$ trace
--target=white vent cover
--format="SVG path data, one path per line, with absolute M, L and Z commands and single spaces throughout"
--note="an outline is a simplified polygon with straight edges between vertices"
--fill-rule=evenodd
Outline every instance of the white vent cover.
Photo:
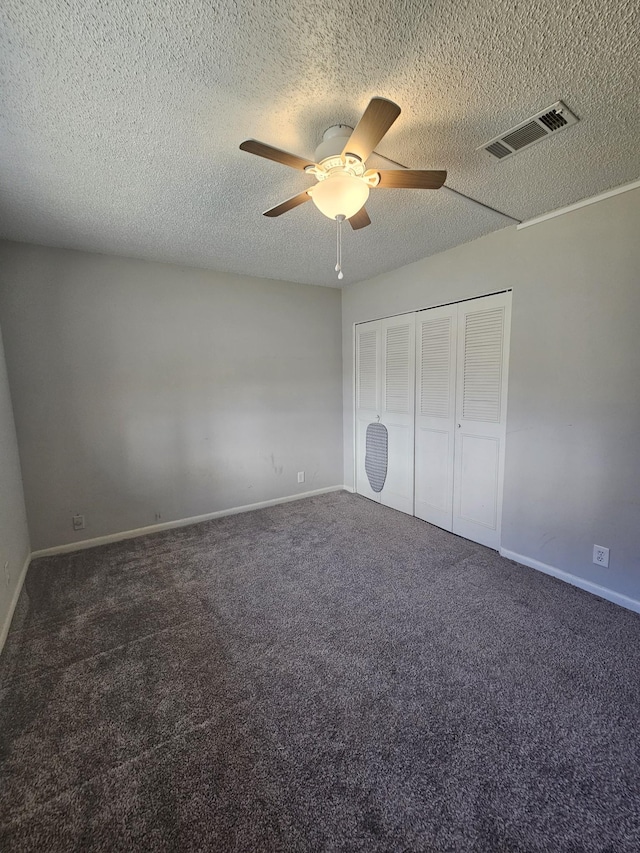
M 566 106 L 563 102 L 559 101 L 549 107 L 490 141 L 480 146 L 475 150 L 483 150 L 490 154 L 494 159 L 502 160 L 565 128 L 577 123 L 578 119 Z

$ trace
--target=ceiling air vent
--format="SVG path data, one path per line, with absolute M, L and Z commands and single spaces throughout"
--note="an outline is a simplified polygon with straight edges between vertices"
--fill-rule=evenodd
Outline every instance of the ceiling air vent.
M 503 157 L 507 156 L 513 152 L 503 144 L 499 142 L 495 142 L 487 146 L 486 145 L 486 150 L 500 160 Z
M 559 101 L 537 114 L 476 149 L 487 151 L 494 159 L 502 160 L 559 131 L 576 123 L 578 119 L 566 106 L 563 102 Z

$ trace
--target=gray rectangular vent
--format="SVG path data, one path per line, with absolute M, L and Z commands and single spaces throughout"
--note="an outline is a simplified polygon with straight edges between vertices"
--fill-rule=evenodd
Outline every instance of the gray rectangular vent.
M 519 129 L 510 133 L 503 137 L 503 142 L 507 144 L 516 151 L 521 149 L 546 136 L 548 132 L 536 122 L 533 120 Z
M 568 124 L 562 113 L 556 111 L 556 110 L 552 110 L 539 117 L 539 121 L 552 131 L 559 129 Z
M 486 150 L 497 158 L 500 159 L 505 156 L 507 156 L 514 152 L 498 141 L 486 147 Z
M 559 101 L 539 113 L 507 131 L 499 136 L 480 146 L 475 150 L 484 150 L 494 158 L 500 160 L 504 159 L 526 148 L 564 128 L 577 123 L 578 119 L 566 106 L 563 102 Z

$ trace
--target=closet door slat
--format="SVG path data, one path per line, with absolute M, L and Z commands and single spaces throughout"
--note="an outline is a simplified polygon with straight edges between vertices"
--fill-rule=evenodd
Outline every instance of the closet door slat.
M 357 366 L 356 395 L 356 406 L 361 409 L 376 410 L 378 406 L 378 388 L 379 380 L 378 361 L 379 329 L 373 328 L 361 332 L 357 337 L 357 353 L 356 362 Z
M 408 324 L 388 328 L 385 337 L 385 411 L 401 414 L 409 414 L 411 401 L 411 368 L 410 363 L 414 356 L 413 352 L 410 352 L 410 329 Z
M 499 423 L 501 415 L 504 321 L 505 309 L 503 305 L 494 309 L 466 314 L 464 325 L 464 350 L 462 406 L 462 418 L 466 420 L 479 421 L 487 423 Z
M 419 346 L 420 344 L 418 401 L 420 415 L 431 417 L 446 418 L 451 416 L 452 393 L 450 372 L 452 368 L 451 361 L 452 316 L 422 320 L 420 325 Z

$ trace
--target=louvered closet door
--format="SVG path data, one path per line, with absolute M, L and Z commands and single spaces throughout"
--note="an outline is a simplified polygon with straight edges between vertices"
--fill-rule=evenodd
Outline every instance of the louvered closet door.
M 388 433 L 388 467 L 385 485 L 379 496 L 383 504 L 412 515 L 414 510 L 414 406 L 415 372 L 415 315 L 412 313 L 382 320 L 382 379 L 381 422 L 386 426 Z
M 416 313 L 416 408 L 415 431 L 415 516 L 451 531 L 453 524 L 453 491 L 454 473 L 456 349 L 458 307 L 451 305 Z
M 511 293 L 504 293 L 458 304 L 458 328 L 456 386 L 456 424 L 455 431 L 453 532 L 495 549 L 499 549 L 506 418 L 506 395 Z
M 365 469 L 366 441 L 366 431 L 369 424 L 377 421 L 381 411 L 381 320 L 356 325 L 355 415 L 356 492 L 380 503 L 380 493 L 374 492 L 370 485 Z

